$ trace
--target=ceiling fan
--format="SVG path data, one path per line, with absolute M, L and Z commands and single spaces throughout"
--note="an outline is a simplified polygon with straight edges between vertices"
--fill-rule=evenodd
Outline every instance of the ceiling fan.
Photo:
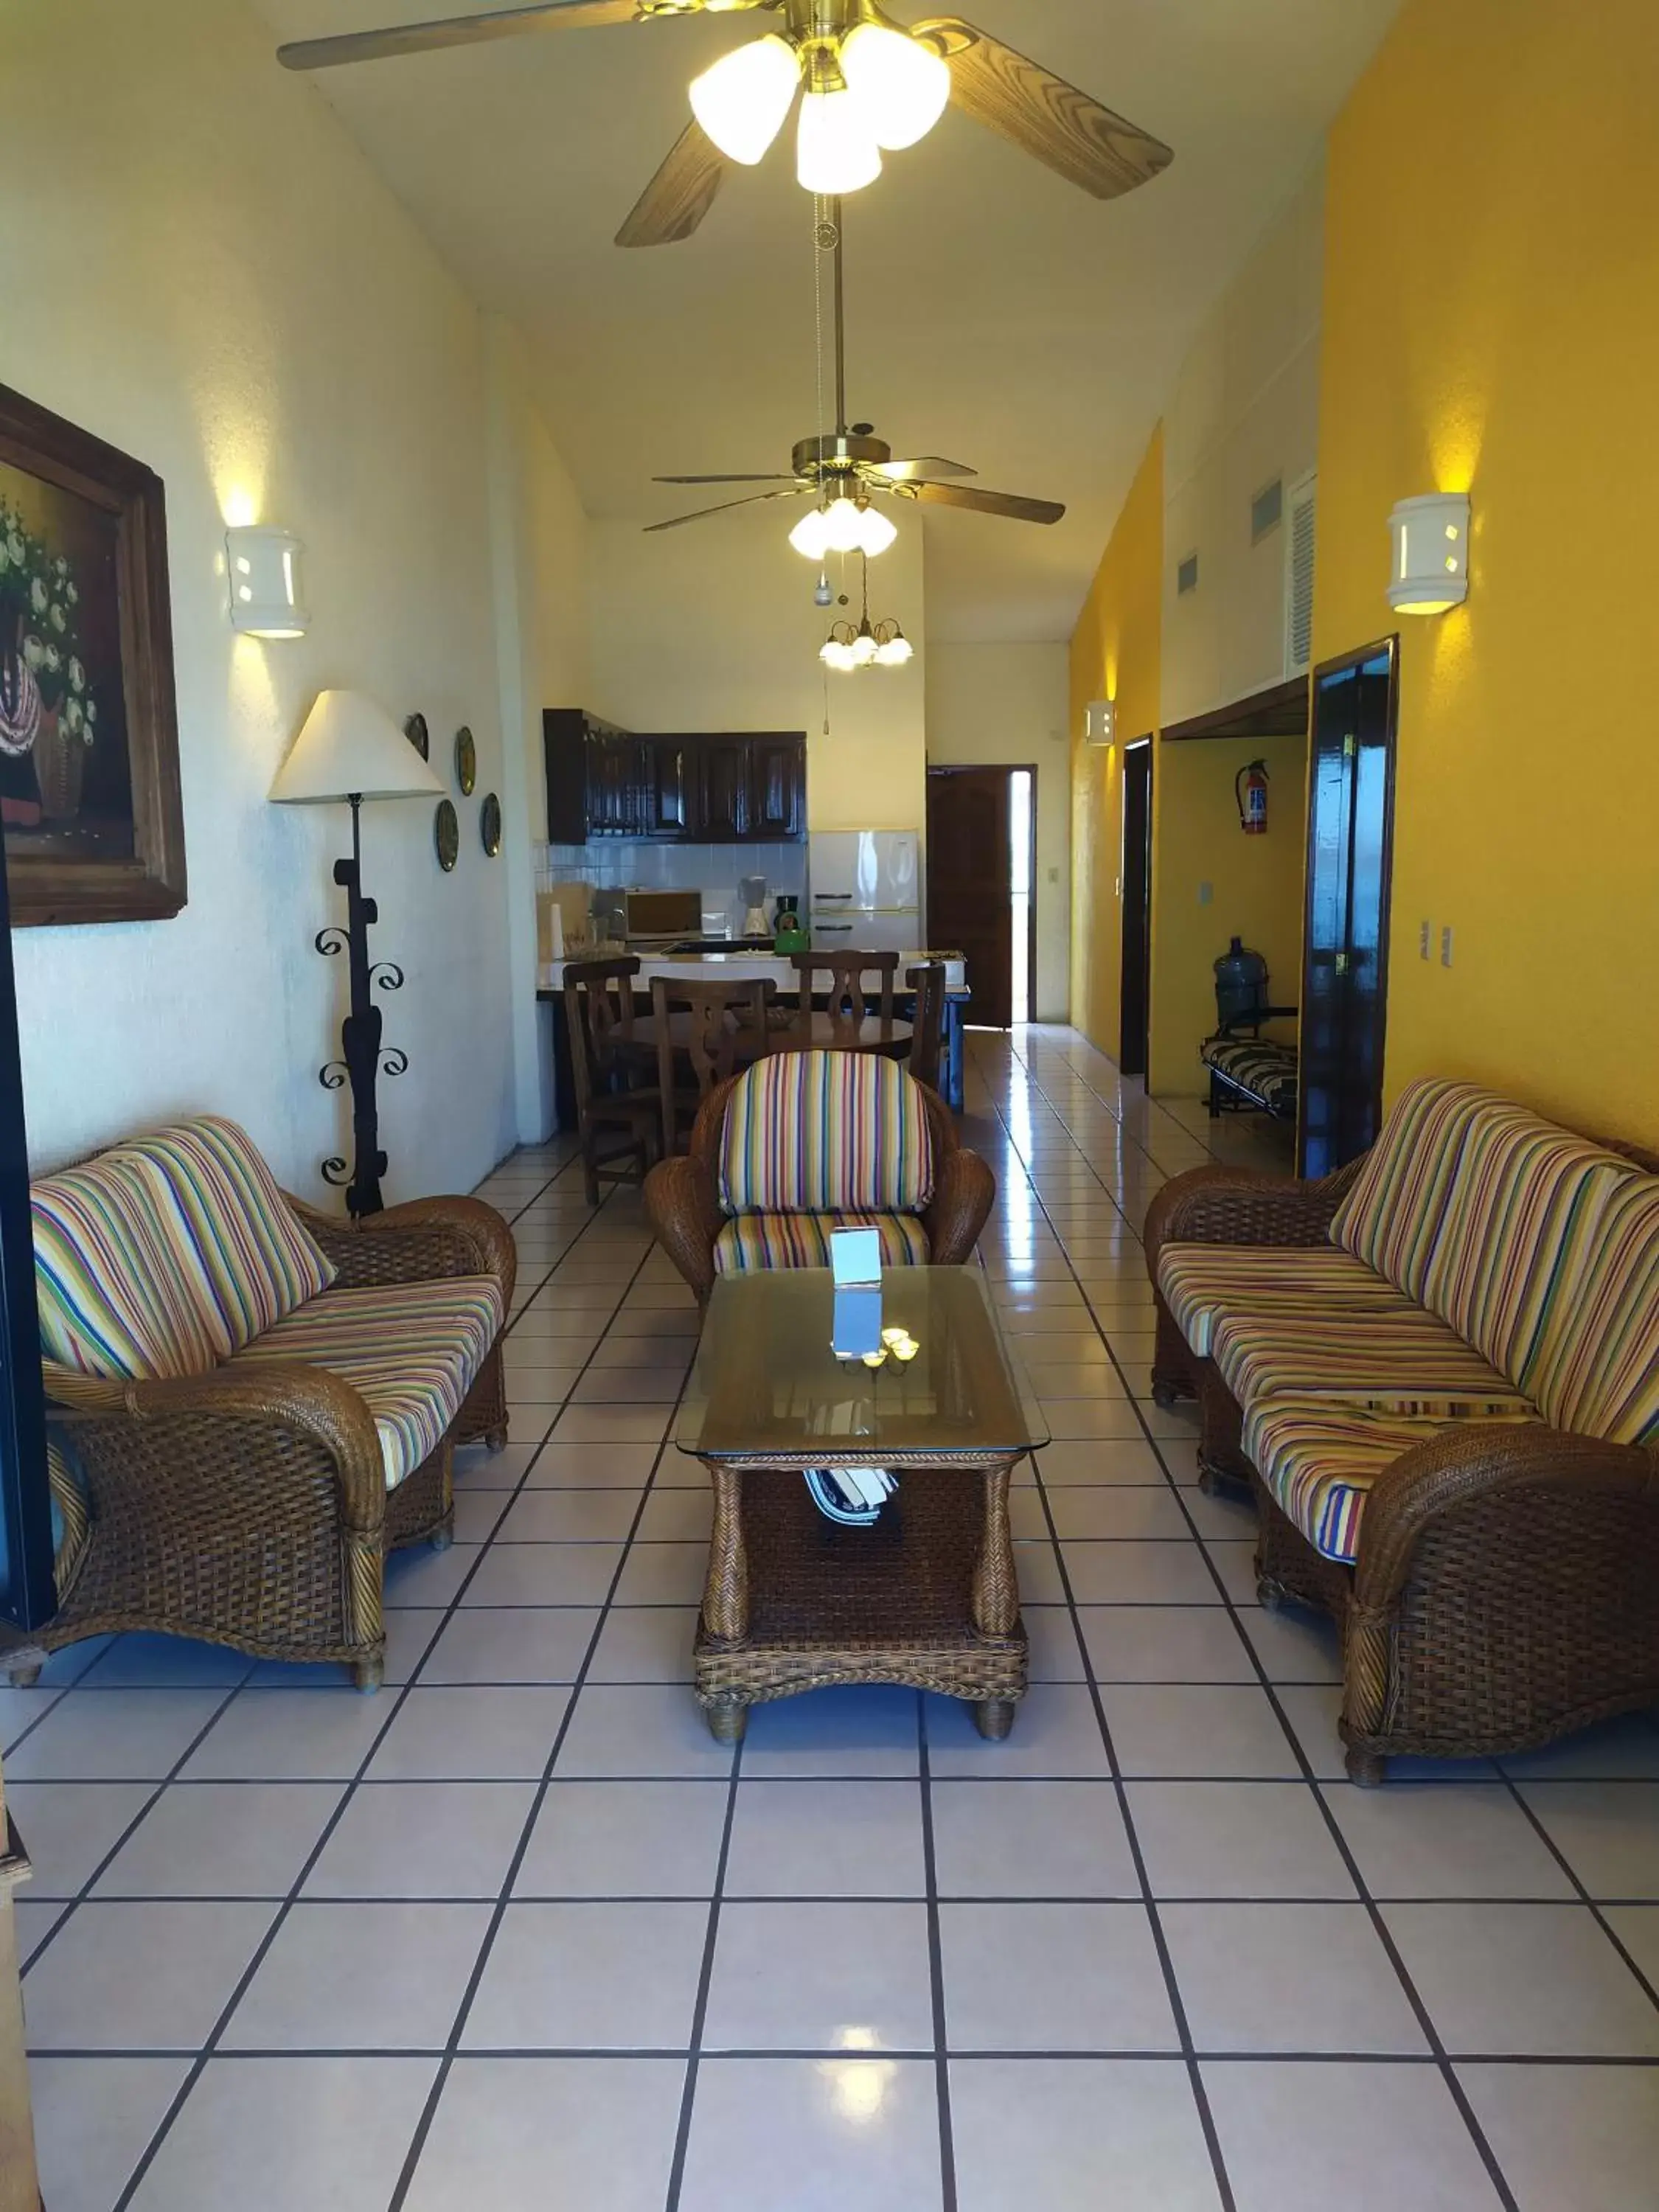
M 829 198 L 861 188 L 880 174 L 882 152 L 914 145 L 933 128 L 949 102 L 1098 198 L 1113 198 L 1152 179 L 1173 159 L 1170 148 L 1072 85 L 957 15 L 933 16 L 905 27 L 871 0 L 539 0 L 539 4 L 294 42 L 277 50 L 283 65 L 301 70 L 473 44 L 544 29 L 601 26 L 706 13 L 765 12 L 777 27 L 715 62 L 690 88 L 694 117 L 617 234 L 619 246 L 675 243 L 693 234 L 714 202 L 729 160 L 750 167 L 761 161 L 785 123 L 801 88 L 797 175 L 805 189 Z
M 977 473 L 964 465 L 937 456 L 896 459 L 870 422 L 847 423 L 843 234 L 839 202 L 831 202 L 823 222 L 814 228 L 821 268 L 824 252 L 833 254 L 833 328 L 836 429 L 800 441 L 793 447 L 791 472 L 656 477 L 655 483 L 685 485 L 772 484 L 782 489 L 759 492 L 646 526 L 650 533 L 673 529 L 739 507 L 809 496 L 815 503 L 790 535 L 790 543 L 806 557 L 821 564 L 829 552 L 861 552 L 871 558 L 890 548 L 898 534 L 894 525 L 872 501 L 877 495 L 1044 525 L 1057 523 L 1066 511 L 1061 503 L 990 490 L 960 482 Z

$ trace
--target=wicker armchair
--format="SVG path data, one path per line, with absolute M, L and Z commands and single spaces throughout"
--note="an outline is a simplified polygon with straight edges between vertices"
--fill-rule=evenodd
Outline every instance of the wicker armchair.
M 1659 1413 L 1655 1399 L 1654 1316 L 1639 1309 L 1659 1238 L 1659 1189 L 1620 1171 L 1620 1161 L 1659 1174 L 1659 1159 L 1628 1146 L 1594 1147 L 1464 1086 L 1419 1085 L 1395 1110 L 1418 1125 L 1333 1176 L 1314 1183 L 1204 1168 L 1165 1185 L 1146 1221 L 1146 1250 L 1158 1304 L 1153 1392 L 1160 1403 L 1198 1396 L 1201 1480 L 1248 1483 L 1258 1505 L 1257 1592 L 1263 1606 L 1303 1603 L 1329 1613 L 1343 1631 L 1344 1686 L 1340 1725 L 1351 1779 L 1378 1783 L 1391 1756 L 1486 1757 L 1522 1751 L 1659 1699 Z M 1257 1329 L 1293 1343 L 1316 1322 L 1267 1313 L 1295 1274 L 1297 1254 L 1329 1267 L 1334 1217 L 1391 1141 L 1401 1151 L 1437 1141 L 1432 1115 L 1463 1115 L 1484 1146 L 1483 1170 L 1498 1197 L 1524 1188 L 1535 1203 L 1511 1208 L 1517 1222 L 1548 1219 L 1540 1192 L 1578 1198 L 1555 1209 L 1580 1269 L 1558 1307 L 1527 1305 L 1528 1355 L 1505 1377 L 1496 1346 L 1504 1315 L 1480 1315 L 1494 1385 L 1516 1382 L 1514 1406 L 1386 1411 L 1376 1399 L 1344 1402 L 1371 1293 L 1356 1282 L 1346 1316 L 1322 1291 L 1329 1352 L 1321 1371 L 1274 1379 L 1265 1397 L 1239 1401 L 1215 1356 L 1196 1357 L 1166 1294 L 1173 1285 L 1191 1322 L 1194 1246 L 1260 1253 Z M 1484 1272 L 1465 1269 L 1462 1296 L 1524 1304 L 1515 1288 L 1571 1276 L 1542 1229 L 1510 1241 L 1489 1213 L 1486 1224 L 1460 1219 L 1423 1245 L 1448 1273 L 1450 1239 L 1483 1236 Z M 1344 1429 L 1359 1448 L 1358 1539 L 1339 1547 L 1315 1511 L 1320 1462 L 1310 1449 L 1295 1463 L 1297 1420 L 1338 1458 Z M 1382 1345 L 1413 1328 L 1413 1293 L 1379 1279 L 1374 1295 Z M 1211 1329 L 1210 1345 L 1239 1380 L 1238 1330 L 1249 1331 L 1251 1288 L 1240 1274 L 1231 1322 Z M 1597 1342 L 1626 1280 L 1637 1308 L 1617 1362 Z M 1608 1212 L 1583 1230 L 1585 1177 Z M 1616 1367 L 1616 1415 L 1607 1416 L 1609 1376 Z M 1555 1328 L 1553 1365 L 1537 1352 Z
M 719 1085 L 705 1100 L 691 1135 L 689 1155 L 659 1162 L 647 1176 L 644 1201 L 656 1236 L 701 1302 L 708 1297 L 722 1262 L 721 1240 L 732 1228 L 732 1216 L 721 1207 L 722 1164 L 727 1134 L 727 1118 L 740 1086 L 782 1068 L 809 1079 L 809 1063 L 830 1063 L 831 1076 L 861 1068 L 919 1101 L 924 1111 L 931 1170 L 931 1196 L 915 1220 L 919 1236 L 907 1231 L 905 1255 L 936 1265 L 959 1265 L 970 1258 L 995 1199 L 995 1177 L 984 1160 L 960 1146 L 952 1114 L 933 1091 L 918 1084 L 894 1062 L 849 1054 L 801 1053 L 772 1057 Z
M 49 1450 L 64 1537 L 58 1552 L 58 1613 L 5 1656 L 13 1681 L 31 1680 L 46 1654 L 90 1636 L 136 1629 L 181 1635 L 275 1659 L 348 1663 L 360 1689 L 377 1687 L 383 1673 L 382 1568 L 386 1551 L 422 1541 L 444 1548 L 453 1532 L 452 1455 L 458 1442 L 505 1443 L 507 1421 L 500 1335 L 512 1298 L 516 1259 L 507 1224 L 487 1205 L 467 1198 L 438 1198 L 397 1206 L 356 1224 L 322 1216 L 292 1199 L 284 1202 L 335 1272 L 331 1282 L 289 1312 L 324 1335 L 349 1335 L 365 1291 L 386 1293 L 469 1278 L 472 1310 L 495 1316 L 469 1387 L 433 1450 L 389 1490 L 386 1442 L 368 1401 L 349 1379 L 271 1332 L 272 1356 L 264 1357 L 259 1335 L 209 1370 L 160 1380 L 99 1376 L 46 1359 Z

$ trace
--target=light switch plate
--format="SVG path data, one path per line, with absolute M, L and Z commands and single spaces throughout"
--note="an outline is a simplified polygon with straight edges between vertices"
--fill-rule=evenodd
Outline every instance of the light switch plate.
M 1452 926 L 1443 925 L 1441 931 L 1441 964 L 1449 969 L 1453 964 L 1454 935 Z
M 1213 896 L 1213 886 L 1210 881 L 1200 881 L 1198 887 L 1198 902 L 1200 907 L 1207 906 L 1212 903 Z
M 1419 957 L 1425 962 L 1431 959 L 1432 927 L 1431 921 L 1425 919 L 1421 921 L 1419 930 Z

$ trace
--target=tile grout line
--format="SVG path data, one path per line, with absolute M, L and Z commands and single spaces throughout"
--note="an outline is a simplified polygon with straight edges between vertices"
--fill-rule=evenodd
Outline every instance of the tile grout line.
M 918 1771 L 931 2002 L 933 2031 L 942 2212 L 957 2212 L 958 2203 L 950 2063 L 951 2053 L 945 2005 L 941 1915 L 938 1880 L 930 1750 L 927 1729 L 926 1692 L 916 1692 Z
M 1129 1395 L 1129 1402 L 1170 1482 L 1170 1487 L 1215 1584 L 1235 1632 L 1284 1734 L 1321 1817 L 1438 2065 L 1441 2076 L 1506 2212 L 1520 2210 L 1428 2008 L 1419 1992 L 1382 1911 L 1365 1882 L 1357 1860 L 1319 1784 L 1310 1759 L 1237 1615 L 1237 1609 L 1200 1534 L 1180 1486 L 1175 1482 L 1109 1340 L 1096 1316 L 1093 1301 L 1077 1278 L 1079 1292 L 1106 1348 L 1109 1359 Z M 1054 1540 L 1064 1586 L 1070 1591 L 1069 1572 L 1056 1535 Z M 1098 1708 L 1101 1703 L 1085 1644 L 1082 1654 Z M 1081 1626 L 1073 1620 L 1081 1645 Z M 1052 1517 L 1044 1491 L 1045 1511 Z
M 605 1629 L 617 1587 L 625 1571 L 634 1536 L 653 1492 L 657 1469 L 668 1446 L 672 1414 L 665 1425 L 650 1472 L 641 1489 L 629 1534 L 621 1547 L 605 1598 L 600 1607 L 515 1847 L 504 1874 L 488 1926 L 468 1978 L 437 2071 L 424 2103 L 389 2203 L 388 2212 L 400 2212 L 415 2179 L 471 2011 L 513 1898 L 514 1887 L 546 1802 L 554 1772 L 586 1681 L 587 1672 Z M 620 1311 L 653 1255 L 648 1247 L 612 1307 L 611 1320 Z M 572 1385 L 573 1394 L 598 1347 L 596 1343 Z M 474 1571 L 492 1547 L 493 1537 L 482 1547 Z M 597 1220 L 605 1200 L 590 1218 Z
M 126 2212 L 216 2049 L 235 2012 L 299 1900 L 301 1889 L 344 1817 L 368 1768 L 386 1741 L 417 1684 L 422 1665 L 459 1608 L 489 1549 L 482 1545 L 404 1684 L 398 1686 L 387 1712 L 328 1819 L 225 2003 L 118 2195 L 112 2212 Z M 246 1681 L 233 1691 L 214 1717 L 214 1726 L 247 1686 Z M 577 1238 L 599 1217 L 597 1211 L 577 1233 Z M 575 1698 L 573 1692 L 561 1726 L 566 1725 Z M 525 1471 L 526 1480 L 538 1455 L 533 1455 Z M 617 1300 L 618 1308 L 626 1296 L 626 1288 Z
M 1502 1784 L 1573 1887 L 1583 1907 L 1587 1908 L 1651 2003 L 1659 2008 L 1659 1995 L 1651 1978 L 1640 1966 L 1620 1936 L 1607 1919 L 1602 1901 L 1597 1901 L 1514 1780 L 1500 1767 Z
M 724 1894 L 742 1771 L 744 1740 L 736 1742 L 727 1788 L 727 1796 L 690 2025 L 684 2078 L 672 2154 L 664 2212 L 678 2212 L 684 2186 L 700 2071 Z

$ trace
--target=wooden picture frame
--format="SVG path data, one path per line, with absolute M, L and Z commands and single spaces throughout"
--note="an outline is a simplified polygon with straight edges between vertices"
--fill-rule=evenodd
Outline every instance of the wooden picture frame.
M 150 468 L 6 386 L 0 385 L 0 499 L 8 521 L 0 531 L 0 798 L 5 800 L 5 860 L 14 927 L 159 920 L 177 915 L 187 896 L 167 565 L 164 484 Z M 92 641 L 76 654 L 73 629 L 59 650 L 45 623 L 33 635 L 34 608 L 63 628 L 63 607 L 17 595 L 20 568 L 10 549 L 23 544 L 33 570 L 51 551 L 50 523 L 26 526 L 25 514 L 54 516 L 94 552 L 85 562 L 85 589 L 64 583 L 72 623 L 83 623 Z M 52 667 L 73 672 L 75 694 L 59 673 L 58 701 L 41 708 L 46 675 L 34 681 L 44 636 Z M 64 728 L 73 719 L 85 757 L 76 762 Z M 91 779 L 98 811 L 81 812 L 83 781 Z M 62 553 L 51 564 L 65 577 L 76 573 Z M 44 746 L 49 736 L 56 749 L 50 775 Z

